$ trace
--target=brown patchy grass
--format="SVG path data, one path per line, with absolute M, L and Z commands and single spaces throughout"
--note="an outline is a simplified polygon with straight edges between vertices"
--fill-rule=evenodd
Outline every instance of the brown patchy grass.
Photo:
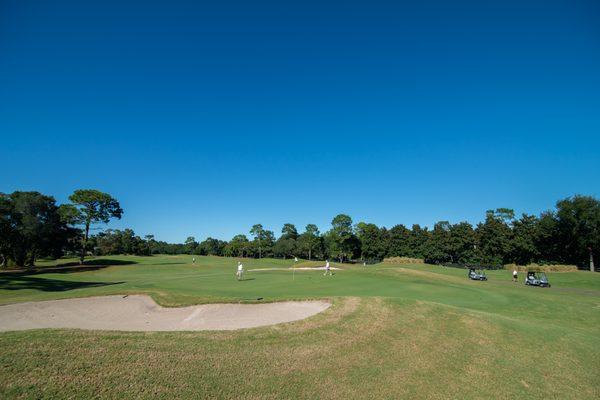
M 309 268 L 322 267 L 326 266 L 324 261 L 303 261 L 295 264 L 294 267 L 299 268 Z M 355 266 L 352 264 L 347 264 L 330 261 L 330 266 L 332 267 L 346 269 Z
M 384 258 L 383 263 L 386 264 L 425 264 L 424 259 L 405 257 L 390 257 L 388 258 Z
M 437 281 L 441 281 L 455 283 L 464 285 L 465 284 L 470 284 L 470 282 L 463 277 L 460 277 L 452 275 L 445 275 L 434 272 L 429 271 L 420 269 L 415 269 L 399 267 L 392 268 L 381 268 L 377 270 L 377 273 L 393 275 L 396 274 L 403 274 L 410 275 L 415 277 L 428 279 Z M 466 270 L 465 273 L 466 276 Z
M 527 325 L 515 326 L 493 317 L 420 301 L 392 302 L 382 298 L 336 298 L 331 308 L 322 314 L 303 321 L 270 327 L 231 332 L 137 333 L 67 331 L 36 331 L 0 335 L 0 398 L 100 398 L 323 399 L 406 398 L 423 399 L 516 398 L 598 398 L 598 385 L 590 384 L 595 372 L 582 370 L 582 366 L 598 361 L 588 342 L 577 342 L 572 334 L 558 335 L 554 332 L 535 346 L 528 346 Z M 544 376 L 543 380 L 531 380 L 532 376 Z
M 504 266 L 505 269 L 511 271 L 515 269 L 519 272 L 535 271 L 538 272 L 577 272 L 578 270 L 577 266 L 573 265 L 563 265 L 559 264 L 543 265 L 534 263 L 524 266 L 513 264 L 508 264 Z

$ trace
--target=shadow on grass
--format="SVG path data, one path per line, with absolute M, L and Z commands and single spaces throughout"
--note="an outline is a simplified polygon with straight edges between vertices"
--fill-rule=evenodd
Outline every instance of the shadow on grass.
M 59 292 L 85 288 L 98 287 L 121 284 L 125 282 L 93 282 L 67 281 L 55 279 L 48 279 L 23 276 L 2 276 L 0 279 L 0 290 L 17 290 L 30 289 L 48 292 Z
M 192 265 L 194 264 L 182 262 L 160 262 L 158 263 L 151 264 L 154 266 L 172 265 L 184 265 L 188 264 Z
M 102 259 L 96 260 L 88 260 L 82 265 L 77 262 L 73 262 L 58 264 L 55 266 L 37 267 L 24 269 L 0 271 L 0 277 L 25 276 L 48 273 L 71 273 L 97 270 L 112 266 L 116 266 L 137 264 L 137 262 L 133 261 Z
M 103 259 L 93 259 L 85 260 L 83 266 L 111 266 L 126 265 L 136 264 L 138 262 L 129 260 L 107 259 L 101 258 Z M 77 262 L 69 262 L 67 263 L 61 263 L 56 265 L 56 267 L 65 267 L 82 266 Z M 47 268 L 52 268 L 51 266 Z

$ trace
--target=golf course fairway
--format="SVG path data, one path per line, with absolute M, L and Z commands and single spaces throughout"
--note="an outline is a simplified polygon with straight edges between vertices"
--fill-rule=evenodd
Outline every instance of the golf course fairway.
M 320 399 L 600 399 L 600 274 L 586 272 L 548 273 L 552 288 L 525 287 L 520 275 L 518 283 L 511 282 L 510 271 L 488 271 L 488 282 L 469 281 L 465 270 L 428 265 L 340 265 L 331 277 L 318 270 L 290 270 L 293 260 L 243 259 L 244 269 L 249 270 L 242 281 L 235 280 L 236 259 L 216 257 L 182 256 L 115 256 L 88 260 L 88 267 L 70 267 L 74 260 L 40 262 L 38 271 L 0 274 L 0 304 L 111 295 L 146 294 L 163 307 L 180 307 L 208 303 L 258 303 L 297 300 L 327 300 L 333 303 L 327 310 L 303 320 L 257 328 L 228 331 L 139 332 L 63 329 L 47 329 L 0 332 L 0 398 L 109 398 Z

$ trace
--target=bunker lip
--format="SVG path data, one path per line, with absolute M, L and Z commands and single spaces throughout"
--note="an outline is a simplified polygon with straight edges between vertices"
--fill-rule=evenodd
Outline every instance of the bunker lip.
M 256 304 L 210 304 L 173 308 L 165 308 L 155 303 L 153 299 L 145 295 L 113 295 L 107 296 L 19 303 L 0 306 L 0 331 L 11 331 L 50 328 L 125 331 L 189 331 L 212 330 L 232 330 L 272 325 L 304 319 L 330 308 L 331 303 L 327 301 L 291 301 Z

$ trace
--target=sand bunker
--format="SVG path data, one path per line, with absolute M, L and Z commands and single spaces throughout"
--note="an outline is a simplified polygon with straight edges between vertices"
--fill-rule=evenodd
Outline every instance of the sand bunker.
M 96 330 L 142 331 L 231 330 L 256 327 L 300 320 L 321 312 L 328 308 L 331 304 L 325 301 L 308 301 L 253 304 L 212 304 L 175 308 L 164 308 L 156 304 L 148 295 L 127 295 L 109 296 L 21 303 L 0 306 L 0 331 L 24 330 L 46 328 L 70 328 Z

